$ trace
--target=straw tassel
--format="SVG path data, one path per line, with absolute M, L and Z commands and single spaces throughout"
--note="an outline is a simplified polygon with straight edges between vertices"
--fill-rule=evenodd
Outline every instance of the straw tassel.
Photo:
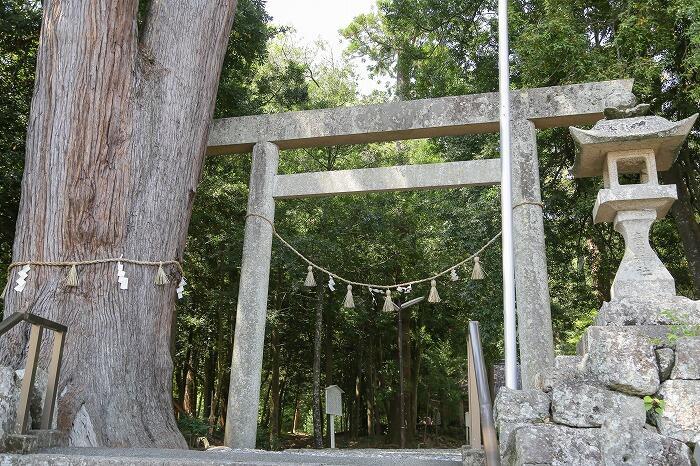
M 161 286 L 165 285 L 169 283 L 169 280 L 164 270 L 161 262 L 160 264 L 159 262 L 159 267 L 154 281 L 156 285 L 160 285 Z
M 66 286 L 69 287 L 76 287 L 78 286 L 78 282 L 76 264 L 72 264 L 65 281 Z
M 354 299 L 352 293 L 352 285 L 347 284 L 347 292 L 345 297 L 344 304 L 343 303 L 344 308 L 350 309 L 355 308 Z
M 472 280 L 480 280 L 484 278 L 484 273 L 480 262 L 480 258 L 476 255 L 474 258 L 474 267 L 471 276 Z
M 308 271 L 304 284 L 304 286 L 309 287 L 314 287 L 316 286 L 316 282 L 313 273 L 313 268 L 312 266 L 308 266 Z
M 431 287 L 428 299 L 428 302 L 433 303 L 439 303 L 441 300 L 436 287 L 436 280 L 432 279 L 434 280 L 431 280 Z
M 394 306 L 391 297 L 391 291 L 387 289 L 386 292 L 386 296 L 384 304 L 381 312 L 385 312 L 389 313 L 394 311 Z

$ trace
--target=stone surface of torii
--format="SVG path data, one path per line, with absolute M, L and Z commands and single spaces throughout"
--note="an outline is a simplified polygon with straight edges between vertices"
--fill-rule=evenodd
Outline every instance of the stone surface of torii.
M 487 162 L 476 176 L 465 173 L 476 166 L 476 161 L 461 162 L 464 173 L 456 175 L 448 182 L 433 186 L 436 173 L 446 164 L 427 165 L 416 168 L 398 167 L 363 173 L 322 174 L 276 175 L 278 150 L 295 148 L 460 135 L 498 131 L 498 93 L 491 93 L 352 107 L 233 118 L 214 121 L 210 132 L 208 154 L 254 152 L 248 213 L 272 218 L 275 197 L 293 197 L 404 189 L 422 189 L 457 186 L 494 184 L 494 162 Z M 519 348 L 524 387 L 534 387 L 539 375 L 552 368 L 554 353 L 536 141 L 536 129 L 573 125 L 591 124 L 602 118 L 604 108 L 633 105 L 632 79 L 515 91 L 512 95 L 512 158 L 514 241 Z M 228 415 L 225 441 L 228 446 L 254 449 L 269 271 L 269 260 L 272 231 L 270 225 L 257 216 L 247 216 L 232 365 Z M 404 182 L 382 179 L 391 169 L 411 172 Z M 307 188 L 296 189 L 293 177 Z

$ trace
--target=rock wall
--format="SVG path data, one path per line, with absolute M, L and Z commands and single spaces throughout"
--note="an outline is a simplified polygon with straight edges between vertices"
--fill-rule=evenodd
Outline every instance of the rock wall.
M 539 377 L 538 389 L 516 391 L 502 388 L 496 397 L 494 411 L 503 462 L 508 465 L 619 465 L 623 464 L 686 465 L 697 464 L 692 458 L 694 449 L 700 450 L 700 335 L 695 325 L 700 317 L 696 303 L 681 297 L 678 301 L 689 314 L 690 324 L 676 321 L 674 311 L 648 313 L 649 303 L 643 303 L 641 313 L 633 302 L 605 303 L 596 325 L 587 329 L 580 343 L 578 356 L 557 356 L 553 373 Z
M 0 452 L 6 451 L 8 437 L 16 432 L 16 428 L 17 410 L 19 402 L 22 382 L 24 377 L 24 370 L 17 370 L 7 367 L 0 367 Z M 39 428 L 38 423 L 40 419 L 48 381 L 46 373 L 37 369 L 30 407 L 30 425 L 35 428 Z

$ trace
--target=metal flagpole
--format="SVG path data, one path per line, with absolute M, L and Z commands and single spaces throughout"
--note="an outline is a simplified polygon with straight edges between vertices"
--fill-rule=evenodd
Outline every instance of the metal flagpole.
M 517 389 L 517 374 L 516 370 L 517 360 L 515 297 L 513 241 L 511 159 L 509 68 L 508 26 L 507 11 L 507 0 L 498 0 L 498 32 L 499 79 L 500 117 L 501 194 L 502 236 L 502 248 L 504 316 L 504 335 L 506 388 Z

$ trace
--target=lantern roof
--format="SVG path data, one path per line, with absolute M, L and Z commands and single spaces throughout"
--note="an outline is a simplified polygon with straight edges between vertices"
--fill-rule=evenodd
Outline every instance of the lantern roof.
M 670 168 L 699 114 L 696 114 L 679 122 L 673 122 L 658 116 L 647 116 L 598 121 L 592 129 L 588 130 L 570 127 L 570 131 L 577 147 L 577 152 L 573 170 L 574 177 L 589 177 L 602 175 L 606 156 L 609 152 L 650 149 L 654 150 L 658 171 L 664 171 Z

